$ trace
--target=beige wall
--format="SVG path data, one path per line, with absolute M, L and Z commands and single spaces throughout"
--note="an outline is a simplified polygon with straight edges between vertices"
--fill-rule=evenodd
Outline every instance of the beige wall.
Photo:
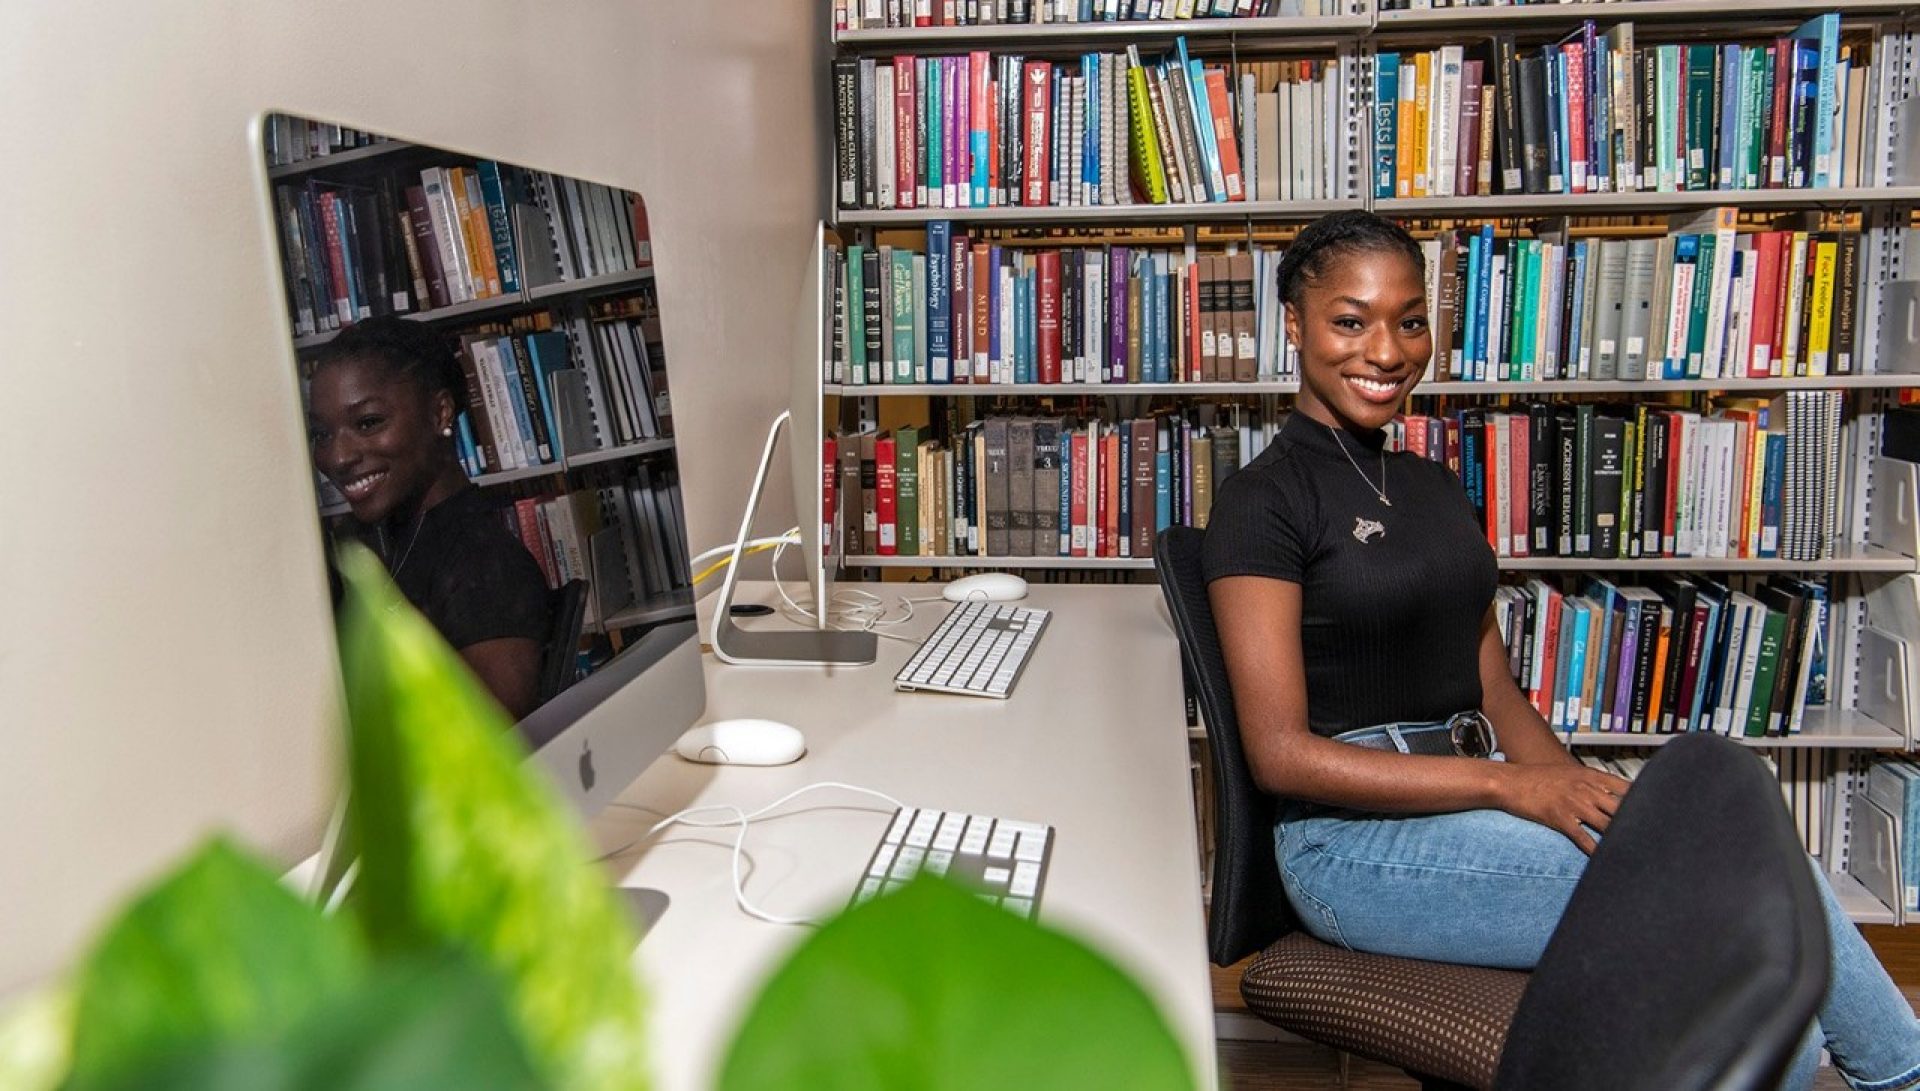
M 334 663 L 293 372 L 253 126 L 261 112 L 282 110 L 634 188 L 650 208 L 691 535 L 704 546 L 731 534 L 765 422 L 786 400 L 794 298 L 812 223 L 824 206 L 825 0 L 562 0 L 452 4 L 410 0 L 170 2 L 22 0 L 0 9 L 0 312 L 0 893 L 0 995 L 64 963 L 117 895 L 212 829 L 225 827 L 282 856 L 305 850 L 328 793 Z M 792 519 L 781 499 L 760 525 L 770 530 Z

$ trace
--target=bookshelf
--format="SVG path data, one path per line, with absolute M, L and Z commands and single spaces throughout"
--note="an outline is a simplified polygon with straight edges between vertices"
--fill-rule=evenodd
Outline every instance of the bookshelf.
M 1383 10 L 1363 0 L 1322 16 L 933 27 L 860 27 L 857 20 L 831 37 L 834 57 L 879 68 L 902 56 L 1015 55 L 1089 77 L 1083 56 L 1136 48 L 1152 60 L 1180 40 L 1199 63 L 1227 66 L 1235 134 L 1246 132 L 1238 73 L 1261 61 L 1318 57 L 1339 66 L 1319 138 L 1334 196 L 1307 200 L 1250 199 L 1209 203 L 1021 203 L 1021 195 L 972 207 L 883 207 L 868 199 L 837 203 L 830 218 L 846 245 L 914 251 L 931 265 L 920 234 L 943 222 L 970 241 L 1032 252 L 1110 245 L 1173 252 L 1176 267 L 1198 254 L 1284 245 L 1297 225 L 1338 209 L 1365 208 L 1405 221 L 1425 240 L 1441 225 L 1493 225 L 1503 240 L 1551 219 L 1590 238 L 1621 237 L 1627 228 L 1681 230 L 1675 218 L 1721 208 L 1739 209 L 1742 232 L 1804 216 L 1814 229 L 1859 233 L 1856 351 L 1850 371 L 1803 377 L 1750 377 L 1742 371 L 1708 372 L 1701 378 L 1609 379 L 1576 374 L 1493 380 L 1432 376 L 1414 391 L 1408 407 L 1590 401 L 1708 408 L 1711 395 L 1769 398 L 1811 390 L 1838 391 L 1846 404 L 1831 449 L 1836 464 L 1833 549 L 1821 559 L 1501 557 L 1508 579 L 1587 572 L 1627 581 L 1659 573 L 1701 573 L 1729 580 L 1798 573 L 1826 577 L 1835 595 L 1826 629 L 1831 657 L 1828 703 L 1810 710 L 1798 735 L 1740 740 L 1768 752 L 1830 754 L 1819 847 L 1843 904 L 1861 922 L 1904 923 L 1895 895 L 1870 891 L 1848 874 L 1853 794 L 1863 783 L 1867 756 L 1913 749 L 1920 723 L 1882 723 L 1862 712 L 1864 591 L 1881 580 L 1916 571 L 1916 558 L 1866 542 L 1877 499 L 1865 468 L 1880 444 L 1880 417 L 1920 383 L 1920 348 L 1891 331 L 1886 283 L 1920 278 L 1920 248 L 1906 235 L 1920 202 L 1920 178 L 1903 176 L 1895 161 L 1902 136 L 1894 111 L 1883 106 L 1867 113 L 1854 177 L 1818 188 L 1639 189 L 1454 196 L 1374 196 L 1374 92 L 1380 54 L 1484 42 L 1491 34 L 1510 34 L 1525 50 L 1558 40 L 1591 19 L 1602 28 L 1629 21 L 1641 32 L 1637 47 L 1770 41 L 1823 12 L 1839 14 L 1842 41 L 1870 44 L 1869 102 L 1909 96 L 1920 81 L 1920 37 L 1904 0 L 1760 0 L 1731 6 L 1720 0 L 1644 0 Z M 904 381 L 844 382 L 823 374 L 823 393 L 839 399 L 842 427 L 857 431 L 923 425 L 920 439 L 997 412 L 1117 418 L 1209 406 L 1276 407 L 1299 391 L 1288 369 L 1263 362 L 1256 381 L 1088 382 L 987 382 Z M 1144 579 L 1153 562 L 1145 557 L 879 555 L 869 550 L 842 551 L 835 562 L 848 573 L 936 573 L 988 569 L 1089 578 Z M 1660 745 L 1670 736 L 1575 730 L 1571 745 L 1598 749 Z M 1295 140 L 1292 117 L 1282 112 L 1282 140 Z M 844 112 L 828 121 L 838 147 Z
M 592 584 L 585 627 L 619 647 L 622 631 L 693 616 L 680 524 L 675 450 L 644 205 L 631 192 L 276 114 L 267 121 L 270 178 L 297 363 L 304 377 L 316 353 L 354 322 L 385 314 L 431 325 L 456 341 L 471 398 L 460 412 L 459 456 L 474 484 L 489 491 L 552 585 L 578 575 Z M 332 535 L 350 533 L 347 507 L 323 480 L 319 513 Z

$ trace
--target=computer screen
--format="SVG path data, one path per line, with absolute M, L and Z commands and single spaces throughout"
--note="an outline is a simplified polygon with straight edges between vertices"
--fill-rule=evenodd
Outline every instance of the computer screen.
M 313 461 L 317 531 L 330 545 L 358 540 L 379 555 L 406 598 L 432 623 L 508 713 L 557 786 L 588 814 L 623 789 L 705 710 L 704 686 L 692 616 L 692 577 L 674 443 L 669 356 L 662 337 L 646 206 L 639 194 L 617 186 L 304 118 L 274 114 L 264 123 L 267 193 Z

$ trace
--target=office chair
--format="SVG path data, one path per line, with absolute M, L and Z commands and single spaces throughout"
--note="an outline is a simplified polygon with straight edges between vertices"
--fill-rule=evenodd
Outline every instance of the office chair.
M 1201 567 L 1202 530 L 1175 526 L 1160 533 L 1155 546 L 1155 566 L 1200 703 L 1214 775 L 1216 841 L 1209 912 L 1209 956 L 1216 965 L 1228 966 L 1258 950 L 1260 955 L 1241 977 L 1241 992 L 1251 1011 L 1262 1019 L 1307 1039 L 1405 1069 L 1430 1090 L 1492 1087 L 1507 1030 L 1527 982 L 1526 973 L 1367 954 L 1322 943 L 1301 929 L 1282 888 L 1273 840 L 1274 800 L 1256 786 L 1243 752 L 1223 655 L 1220 648 Z
M 579 643 L 583 629 L 586 600 L 590 585 L 584 579 L 572 579 L 550 593 L 550 628 L 541 663 L 538 696 L 539 703 L 543 704 L 567 688 L 575 678 Z
M 1501 1091 L 1542 1088 L 1570 1091 L 1630 1088 L 1696 1091 L 1774 1088 L 1827 991 L 1830 954 L 1823 904 L 1775 778 L 1742 746 L 1714 735 L 1688 735 L 1666 744 L 1637 777 L 1570 900 L 1515 1013 L 1494 1086 Z

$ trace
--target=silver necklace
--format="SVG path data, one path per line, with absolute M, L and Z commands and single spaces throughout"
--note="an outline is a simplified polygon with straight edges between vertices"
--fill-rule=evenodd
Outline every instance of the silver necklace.
M 390 576 L 396 579 L 409 557 L 423 526 L 425 510 L 423 509 L 416 518 L 416 522 L 408 544 L 399 562 L 390 568 Z
M 1325 425 L 1329 430 L 1337 445 L 1358 474 L 1384 506 L 1392 507 L 1385 490 L 1385 471 L 1384 448 L 1380 451 L 1380 484 L 1377 488 L 1371 480 L 1367 478 L 1345 446 L 1338 429 L 1331 425 Z

